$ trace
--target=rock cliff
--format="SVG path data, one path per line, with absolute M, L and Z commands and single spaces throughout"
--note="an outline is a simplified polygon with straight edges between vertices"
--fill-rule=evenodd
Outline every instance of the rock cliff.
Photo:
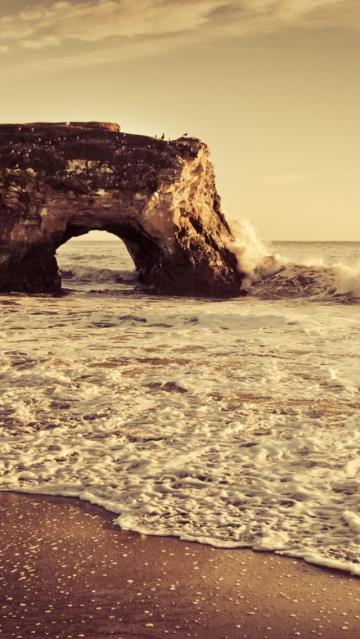
M 139 274 L 139 280 L 156 292 L 168 294 L 224 297 L 240 295 L 242 275 L 239 271 L 235 254 L 231 251 L 232 233 L 220 209 L 220 199 L 216 190 L 214 174 L 207 146 L 199 140 L 185 137 L 170 142 L 155 138 L 122 133 L 118 125 L 106 123 L 64 123 L 52 124 L 36 123 L 24 125 L 0 125 L 0 292 L 60 293 L 61 285 L 55 256 L 57 248 L 71 238 L 95 230 L 107 230 L 122 239 L 132 257 Z

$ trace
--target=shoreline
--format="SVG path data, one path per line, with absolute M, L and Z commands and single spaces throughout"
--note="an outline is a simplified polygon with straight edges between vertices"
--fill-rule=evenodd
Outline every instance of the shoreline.
M 166 537 L 147 536 L 124 531 L 112 524 L 113 514 L 75 498 L 40 496 L 0 491 L 0 639 L 27 639 L 31 637 L 60 639 L 82 637 L 89 639 L 167 637 L 209 639 L 286 639 L 292 637 L 320 637 L 336 639 L 344 635 L 356 639 L 360 639 L 360 579 L 345 573 L 313 566 L 300 560 L 244 549 L 222 549 Z

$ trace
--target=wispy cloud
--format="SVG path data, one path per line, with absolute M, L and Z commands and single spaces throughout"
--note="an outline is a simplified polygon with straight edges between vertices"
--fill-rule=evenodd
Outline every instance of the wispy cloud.
M 291 28 L 336 28 L 340 22 L 343 28 L 359 29 L 360 8 L 358 0 L 158 0 L 79 0 L 75 2 L 62 1 L 33 4 L 23 11 L 0 16 L 0 53 L 5 53 L 10 49 L 16 52 L 26 49 L 35 53 L 41 50 L 61 49 L 63 56 L 57 55 L 53 62 L 60 64 L 72 59 L 80 64 L 92 57 L 91 47 L 101 47 L 100 60 L 122 59 L 138 56 L 140 51 L 154 52 L 188 43 L 215 41 L 226 37 L 239 38 L 255 34 L 272 33 Z M 49 58 L 44 62 L 49 64 Z
M 94 2 L 85 1 L 76 5 L 63 1 L 45 5 L 36 5 L 16 15 L 4 16 L 0 21 L 0 32 L 3 39 L 22 45 L 31 41 L 42 42 L 44 47 L 48 46 L 46 38 L 49 34 L 61 42 L 76 41 L 91 43 L 103 41 L 115 37 L 132 38 L 140 36 L 152 36 L 182 32 L 201 28 L 214 10 L 227 4 L 229 0 L 198 0 L 194 2 L 187 0 L 178 1 L 158 0 L 100 0 Z
M 42 35 L 35 39 L 31 39 L 27 40 L 27 39 L 21 41 L 21 46 L 27 49 L 37 50 L 47 48 L 57 47 L 61 45 L 61 39 L 54 35 Z

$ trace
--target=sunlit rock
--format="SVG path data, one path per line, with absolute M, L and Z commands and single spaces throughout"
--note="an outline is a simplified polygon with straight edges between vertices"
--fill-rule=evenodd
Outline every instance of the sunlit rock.
M 236 257 L 231 248 L 233 236 L 220 208 L 220 199 L 216 190 L 214 174 L 207 146 L 199 140 L 185 137 L 168 142 L 157 138 L 121 133 L 119 125 L 104 123 L 62 123 L 54 124 L 0 125 L 0 292 L 59 293 L 62 289 L 55 256 L 57 248 L 73 237 L 95 230 L 106 230 L 122 239 L 134 261 L 140 281 L 158 293 L 225 297 L 239 295 L 242 276 L 238 269 Z

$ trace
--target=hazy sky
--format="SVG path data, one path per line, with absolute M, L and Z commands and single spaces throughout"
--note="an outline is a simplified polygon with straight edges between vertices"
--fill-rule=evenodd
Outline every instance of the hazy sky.
M 126 131 L 177 137 L 185 132 L 200 137 L 210 145 L 225 214 L 229 217 L 246 217 L 253 222 L 260 236 L 266 239 L 339 240 L 360 240 L 360 0 L 114 0 L 77 0 L 72 2 L 44 0 L 0 0 L 0 80 L 1 84 L 0 121 L 105 120 L 119 122 Z

